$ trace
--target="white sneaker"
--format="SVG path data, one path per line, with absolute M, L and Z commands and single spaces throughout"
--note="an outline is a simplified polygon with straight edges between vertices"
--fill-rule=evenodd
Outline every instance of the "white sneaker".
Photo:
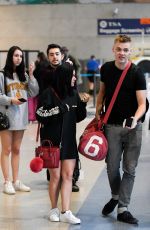
M 29 192 L 30 192 L 30 187 L 27 186 L 22 183 L 22 182 L 18 180 L 17 179 L 15 183 L 13 183 L 13 184 L 15 191 Z
M 59 222 L 60 221 L 59 216 L 60 218 L 60 212 L 58 208 L 53 208 L 55 209 L 51 209 L 50 212 L 50 216 L 49 217 L 50 221 L 55 222 Z
M 70 210 L 66 211 L 66 212 L 62 214 L 61 212 L 60 215 L 60 221 L 63 222 L 69 223 L 72 224 L 80 224 L 81 222 L 81 220 L 73 215 L 71 211 Z
M 14 195 L 16 193 L 12 184 L 12 182 L 8 181 L 6 181 L 3 186 L 3 192 L 9 195 Z

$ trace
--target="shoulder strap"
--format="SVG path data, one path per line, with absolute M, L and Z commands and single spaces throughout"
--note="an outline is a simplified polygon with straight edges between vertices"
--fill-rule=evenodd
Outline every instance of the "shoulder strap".
M 61 99 L 60 98 L 54 89 L 50 86 L 50 88 L 54 95 L 58 98 L 59 102 L 61 102 Z
M 4 81 L 4 92 L 7 96 L 7 89 L 6 78 L 4 74 L 4 72 L 5 71 L 1 70 L 0 71 L 1 72 L 3 73 Z M 7 110 L 8 108 L 7 104 L 6 106 L 5 106 Z
M 129 61 L 126 66 L 122 73 L 117 85 L 112 98 L 109 105 L 104 117 L 103 122 L 103 124 L 106 124 L 108 120 L 109 116 L 111 112 L 116 99 L 120 89 L 123 81 L 127 73 L 127 72 L 131 65 L 131 61 Z
M 37 130 L 36 137 L 36 141 L 37 143 L 39 139 L 40 131 L 41 123 L 38 122 Z
M 4 79 L 4 91 L 7 96 L 7 89 L 6 78 L 4 74 L 4 70 L 0 70 L 1 73 L 3 73 Z
M 7 96 L 7 86 L 6 81 L 6 77 L 4 75 L 4 87 L 5 93 Z

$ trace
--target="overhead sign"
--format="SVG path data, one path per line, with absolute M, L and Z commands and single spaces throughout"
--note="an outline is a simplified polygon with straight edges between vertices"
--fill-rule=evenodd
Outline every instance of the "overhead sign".
M 140 19 L 98 19 L 97 24 L 98 22 L 98 35 L 107 35 L 122 34 L 126 34 L 133 35 L 137 34 L 141 35 L 142 33 L 146 34 L 150 34 L 150 18 L 142 18 Z

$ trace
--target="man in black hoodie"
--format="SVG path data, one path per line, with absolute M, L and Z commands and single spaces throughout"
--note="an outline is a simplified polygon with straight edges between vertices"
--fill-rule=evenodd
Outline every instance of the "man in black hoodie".
M 47 55 L 49 63 L 49 64 L 46 68 L 42 69 L 41 74 L 40 80 L 39 81 L 40 93 L 48 87 L 52 83 L 53 79 L 53 73 L 57 67 L 63 63 L 64 61 L 68 61 L 71 65 L 73 63 L 69 60 L 63 58 L 65 57 L 61 47 L 57 44 L 49 44 L 47 48 Z M 79 191 L 79 187 L 78 186 L 76 183 L 78 181 L 80 172 L 79 169 L 79 160 L 78 160 L 75 167 L 73 177 L 72 190 L 73 192 L 77 192 Z M 49 182 L 50 178 L 50 174 L 48 169 L 47 171 L 47 179 Z M 42 136 L 41 138 L 43 139 Z

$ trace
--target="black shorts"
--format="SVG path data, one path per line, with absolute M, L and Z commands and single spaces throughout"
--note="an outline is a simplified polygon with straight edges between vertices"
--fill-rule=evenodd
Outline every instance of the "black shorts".
M 87 74 L 91 74 L 91 76 L 88 76 L 88 80 L 93 83 L 94 83 L 94 75 L 97 73 L 95 71 L 89 70 L 88 69 Z

